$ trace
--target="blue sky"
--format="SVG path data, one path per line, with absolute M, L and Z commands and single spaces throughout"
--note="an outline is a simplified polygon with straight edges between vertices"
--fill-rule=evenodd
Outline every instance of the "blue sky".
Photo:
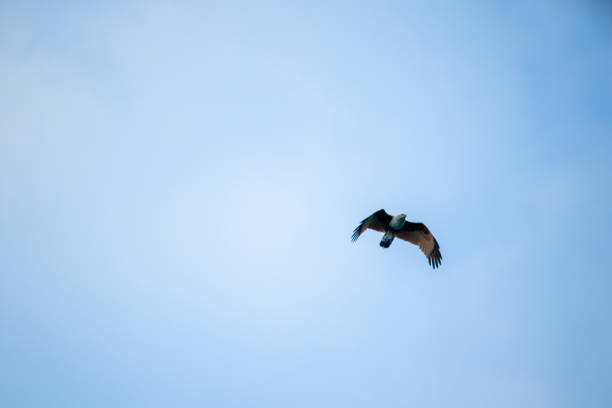
M 270 407 L 450 407 L 609 407 L 612 403 L 612 297 L 612 263 L 608 257 L 612 219 L 612 9 L 598 1 L 488 2 L 173 2 L 109 2 L 97 5 L 69 2 L 5 2 L 0 9 L 0 402 L 9 407 L 122 407 L 145 406 Z M 445 263 L 433 272 L 418 249 L 400 241 L 383 251 L 373 231 L 351 245 L 350 234 L 360 220 L 381 207 L 427 224 L 440 242 Z

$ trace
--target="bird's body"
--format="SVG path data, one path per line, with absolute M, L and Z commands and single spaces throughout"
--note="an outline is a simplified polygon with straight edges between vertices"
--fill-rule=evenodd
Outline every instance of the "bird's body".
M 380 244 L 381 247 L 388 248 L 392 243 L 395 236 L 395 232 L 401 231 L 406 223 L 406 214 L 400 214 L 395 216 L 390 219 L 388 227 L 386 229 Z
M 414 244 L 420 247 L 427 257 L 430 264 L 434 269 L 440 265 L 442 257 L 440 252 L 440 248 L 436 240 L 427 227 L 422 223 L 413 223 L 406 220 L 406 214 L 401 214 L 393 216 L 389 215 L 383 208 L 363 220 L 355 229 L 352 236 L 352 242 L 356 241 L 363 232 L 367 229 L 372 229 L 384 233 L 381 241 L 380 246 L 384 248 L 388 248 L 396 237 Z

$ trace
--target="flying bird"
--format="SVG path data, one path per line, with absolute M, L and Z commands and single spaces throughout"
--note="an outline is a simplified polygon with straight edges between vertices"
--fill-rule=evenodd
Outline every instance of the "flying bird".
M 379 245 L 384 248 L 388 248 L 396 237 L 409 242 L 418 246 L 426 256 L 431 266 L 435 269 L 441 264 L 442 257 L 438 243 L 427 227 L 422 223 L 413 223 L 405 220 L 406 214 L 402 213 L 394 216 L 389 215 L 383 208 L 363 220 L 354 230 L 352 236 L 352 240 L 354 243 L 366 229 L 370 229 L 384 233 Z

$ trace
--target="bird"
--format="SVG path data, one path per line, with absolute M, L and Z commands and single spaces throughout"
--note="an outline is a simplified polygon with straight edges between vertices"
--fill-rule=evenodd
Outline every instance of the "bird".
M 389 248 L 395 237 L 397 237 L 418 246 L 426 256 L 430 265 L 435 269 L 440 266 L 442 257 L 438 243 L 425 224 L 406 221 L 406 214 L 402 213 L 398 215 L 392 216 L 383 209 L 380 209 L 361 221 L 361 222 L 354 230 L 352 236 L 352 242 L 354 242 L 368 229 L 370 229 L 384 233 L 379 245 L 384 248 Z

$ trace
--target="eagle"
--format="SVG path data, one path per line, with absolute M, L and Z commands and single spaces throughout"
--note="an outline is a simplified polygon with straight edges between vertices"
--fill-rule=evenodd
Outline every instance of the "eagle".
M 384 248 L 388 248 L 396 237 L 409 242 L 418 246 L 426 256 L 431 266 L 435 269 L 441 264 L 442 257 L 438 243 L 427 227 L 422 223 L 415 223 L 406 221 L 406 214 L 402 213 L 394 216 L 389 215 L 383 208 L 363 220 L 354 230 L 352 236 L 352 240 L 354 243 L 367 228 L 384 233 L 379 245 Z

